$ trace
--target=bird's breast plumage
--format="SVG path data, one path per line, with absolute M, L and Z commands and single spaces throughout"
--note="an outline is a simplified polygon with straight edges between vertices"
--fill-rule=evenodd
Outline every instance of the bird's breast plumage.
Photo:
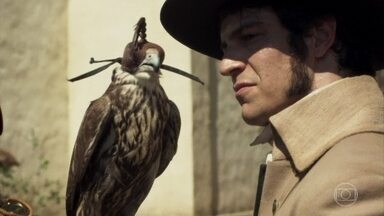
M 113 118 L 113 122 L 116 133 L 117 140 L 116 153 L 119 156 L 117 161 L 115 161 L 116 165 L 122 169 L 122 172 L 126 172 L 128 166 L 130 174 L 138 168 L 142 169 L 149 168 L 145 165 L 153 165 L 155 160 L 160 156 L 162 136 L 169 113 L 169 108 L 168 99 L 160 85 L 153 86 L 149 88 L 139 83 L 132 83 L 130 84 L 118 84 L 115 89 L 111 92 L 110 97 L 114 98 L 112 105 Z

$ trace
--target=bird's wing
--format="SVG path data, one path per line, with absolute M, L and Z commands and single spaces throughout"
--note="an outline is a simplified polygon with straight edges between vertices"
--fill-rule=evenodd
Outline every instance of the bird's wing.
M 79 186 L 84 176 L 95 149 L 100 147 L 99 144 L 109 130 L 111 126 L 112 115 L 111 112 L 111 104 L 110 99 L 106 96 L 103 97 L 91 102 L 86 112 L 79 130 L 78 136 L 73 150 L 67 186 L 66 201 L 66 205 L 67 215 L 70 216 L 75 215 L 79 202 L 80 190 Z
M 177 150 L 177 143 L 179 135 L 181 124 L 180 114 L 179 111 L 177 107 L 173 102 L 169 100 L 170 108 L 170 113 L 165 127 L 163 139 L 163 143 L 160 161 L 159 169 L 158 171 L 157 176 L 161 175 L 171 161 Z

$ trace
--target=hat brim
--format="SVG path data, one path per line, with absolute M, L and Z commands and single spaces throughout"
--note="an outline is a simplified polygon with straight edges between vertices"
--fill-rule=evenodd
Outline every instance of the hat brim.
M 167 0 L 162 7 L 160 16 L 161 22 L 168 33 L 177 40 L 188 47 L 201 53 L 217 59 L 221 59 L 223 54 L 221 50 L 220 33 L 220 9 L 225 4 L 232 0 Z M 374 44 L 373 47 L 375 55 L 375 69 L 379 69 L 384 68 L 384 40 L 382 39 L 384 36 L 384 1 L 380 0 L 357 0 L 349 3 L 347 8 L 344 3 L 331 0 L 322 0 L 320 5 L 328 4 L 332 7 L 339 8 L 345 16 L 351 16 L 351 20 L 359 19 L 359 23 L 362 23 L 360 19 L 366 20 L 366 22 L 369 27 L 365 26 L 362 31 L 368 29 L 373 32 L 362 32 L 363 37 L 360 39 Z M 311 1 L 313 5 L 317 5 Z M 354 27 L 359 28 L 359 26 Z
M 204 1 L 182 0 L 181 1 L 175 0 L 167 0 L 162 7 L 160 16 L 161 22 L 168 33 L 181 43 L 191 48 L 192 49 L 214 58 L 221 59 L 222 53 L 220 49 L 219 24 L 219 9 L 222 4 L 222 0 L 208 0 Z

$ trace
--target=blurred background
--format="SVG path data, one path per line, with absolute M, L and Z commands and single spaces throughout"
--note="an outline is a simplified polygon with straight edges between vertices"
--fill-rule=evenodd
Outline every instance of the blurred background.
M 160 8 L 164 1 L 144 0 L 137 1 L 119 0 L 54 0 L 0 0 L 0 100 L 4 121 L 4 131 L 0 139 L 0 149 L 12 154 L 20 165 L 9 170 L 0 172 L 0 195 L 20 198 L 29 203 L 38 215 L 64 215 L 64 200 L 68 169 L 71 153 L 82 118 L 90 102 L 103 94 L 110 82 L 112 67 L 96 76 L 70 84 L 66 79 L 90 71 L 99 65 L 88 65 L 90 56 L 99 59 L 121 57 L 125 46 L 132 38 L 134 26 L 140 17 L 147 17 L 147 40 L 161 44 L 166 53 L 165 63 L 192 73 L 200 77 L 206 84 L 202 86 L 185 78 L 168 72 L 163 72 L 161 82 L 169 98 L 177 104 L 181 113 L 182 125 L 178 146 L 178 151 L 167 170 L 156 181 L 150 193 L 136 215 L 184 215 L 251 215 L 255 200 L 259 165 L 265 158 L 270 149 L 269 145 L 249 146 L 261 129 L 247 126 L 241 119 L 240 108 L 234 98 L 231 80 L 218 77 L 216 61 L 192 51 L 180 44 L 168 35 L 162 27 L 159 20 Z

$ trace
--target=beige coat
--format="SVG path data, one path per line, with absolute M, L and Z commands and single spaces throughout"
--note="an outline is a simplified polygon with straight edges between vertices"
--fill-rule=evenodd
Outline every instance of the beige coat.
M 384 215 L 384 102 L 383 95 L 374 79 L 368 76 L 359 76 L 338 81 L 309 95 L 271 118 L 271 124 L 255 142 L 262 142 L 268 133 L 273 134 L 273 142 L 272 161 L 267 163 L 267 167 L 262 194 L 259 212 L 259 216 L 317 216 L 328 215 L 333 216 Z

